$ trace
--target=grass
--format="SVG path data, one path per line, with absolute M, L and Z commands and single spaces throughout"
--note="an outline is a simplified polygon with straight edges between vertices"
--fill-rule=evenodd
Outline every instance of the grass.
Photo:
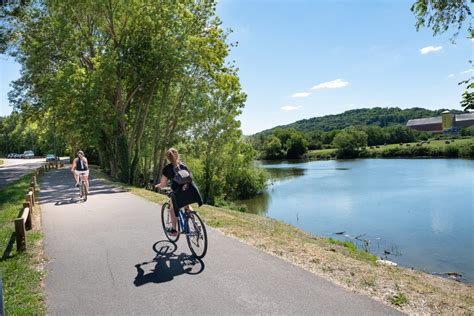
M 446 140 L 431 140 L 429 144 L 424 144 L 422 145 L 423 147 L 444 149 L 449 146 L 456 145 L 464 145 L 469 143 L 473 141 L 473 138 L 467 138 L 465 139 L 458 139 L 452 140 L 448 140 L 450 144 L 446 144 Z M 381 152 L 385 150 L 386 149 L 403 147 L 399 144 L 390 144 L 386 145 L 379 145 L 377 149 L 374 145 L 373 148 L 367 147 L 369 148 L 367 148 L 369 152 Z M 403 146 L 409 147 L 410 146 L 415 146 L 419 143 L 417 142 L 413 142 L 409 143 L 403 143 Z
M 22 209 L 22 205 L 31 177 L 31 173 L 0 190 L 0 248 L 1 252 L 0 265 L 0 271 L 2 275 L 5 309 L 6 315 L 41 315 L 45 314 L 44 300 L 44 295 L 41 288 L 41 281 L 43 277 L 43 273 L 40 268 L 42 261 L 42 248 L 41 246 L 42 234 L 39 230 L 34 229 L 27 232 L 26 236 L 27 240 L 27 250 L 23 253 L 18 253 L 14 242 L 14 225 L 13 220 L 19 216 Z M 36 207 L 34 214 L 40 212 Z
M 452 140 L 430 140 L 430 144 L 426 143 L 421 146 L 428 149 L 428 152 L 435 153 L 440 153 L 442 156 L 446 154 L 446 149 L 454 149 L 456 152 L 463 146 L 474 143 L 474 138 L 465 138 Z M 367 157 L 390 157 L 391 154 L 388 152 L 399 149 L 409 147 L 417 147 L 418 142 L 410 142 L 412 143 L 395 144 L 391 144 L 374 146 L 370 146 L 366 147 L 367 153 Z M 336 158 L 336 149 L 334 148 L 332 149 L 327 149 L 315 150 L 309 151 L 307 155 L 309 159 L 332 159 Z M 449 141 L 449 144 L 445 143 Z
M 402 306 L 408 303 L 408 300 L 406 296 L 402 293 L 398 293 L 391 296 L 390 295 L 389 300 L 391 304 L 398 306 Z
M 336 149 L 332 148 L 330 149 L 324 149 L 316 150 L 312 150 L 307 153 L 308 158 L 311 159 L 328 159 L 335 158 L 336 153 Z
M 329 241 L 331 244 L 340 245 L 344 247 L 353 255 L 358 258 L 369 261 L 375 263 L 378 258 L 374 255 L 368 252 L 362 251 L 359 249 L 355 243 L 348 241 L 342 241 L 336 240 L 332 238 L 329 238 Z
M 4 160 L 2 159 L 0 159 L 0 166 L 4 165 Z
M 404 312 L 412 314 L 474 314 L 474 286 L 434 276 L 415 270 L 375 264 L 376 257 L 360 250 L 352 243 L 314 236 L 285 223 L 266 217 L 208 205 L 204 205 L 198 209 L 206 224 L 228 236 L 235 238 L 260 250 L 279 257 L 357 293 L 367 295 L 391 305 Z M 139 188 L 114 182 L 131 192 L 146 199 L 161 204 L 169 199 L 165 196 Z M 111 179 L 94 170 L 94 176 L 102 178 Z

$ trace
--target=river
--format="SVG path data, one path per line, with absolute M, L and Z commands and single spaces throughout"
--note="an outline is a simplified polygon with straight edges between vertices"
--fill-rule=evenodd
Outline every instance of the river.
M 271 176 L 272 182 L 267 191 L 253 199 L 242 201 L 248 206 L 248 211 L 284 221 L 315 235 L 351 241 L 379 256 L 405 266 L 436 274 L 455 272 L 462 274 L 462 281 L 474 284 L 474 161 L 458 159 L 362 159 L 342 161 L 269 162 L 258 162 L 258 166 L 267 170 Z

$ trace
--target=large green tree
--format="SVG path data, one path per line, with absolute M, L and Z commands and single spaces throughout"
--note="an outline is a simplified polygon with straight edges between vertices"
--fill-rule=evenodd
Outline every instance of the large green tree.
M 354 127 L 350 127 L 343 130 L 334 137 L 333 144 L 336 149 L 337 147 L 337 158 L 353 158 L 358 157 L 360 152 L 367 144 L 367 135 L 365 132 Z

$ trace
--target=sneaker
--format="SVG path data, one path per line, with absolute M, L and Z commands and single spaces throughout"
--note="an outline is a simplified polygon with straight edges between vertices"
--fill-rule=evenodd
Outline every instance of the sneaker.
M 79 183 L 77 183 L 76 182 L 75 187 L 79 187 Z

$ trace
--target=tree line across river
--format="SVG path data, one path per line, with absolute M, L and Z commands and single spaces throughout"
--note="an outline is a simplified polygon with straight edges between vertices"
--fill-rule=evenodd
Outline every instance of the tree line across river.
M 430 133 L 417 131 L 398 123 L 401 117 L 390 114 L 391 109 L 387 109 L 386 117 L 379 121 L 380 125 L 363 125 L 367 121 L 372 122 L 378 120 L 380 116 L 374 119 L 366 116 L 361 120 L 348 120 L 359 124 L 355 126 L 344 124 L 342 129 L 335 128 L 341 124 L 340 118 L 346 116 L 348 112 L 360 114 L 360 112 L 370 113 L 373 109 L 360 109 L 346 112 L 342 114 L 327 117 L 310 119 L 314 121 L 325 122 L 328 131 L 320 130 L 317 124 L 313 124 L 313 128 L 309 129 L 307 124 L 301 125 L 297 122 L 286 126 L 273 129 L 251 136 L 253 146 L 259 153 L 259 159 L 297 159 L 307 156 L 307 151 L 325 149 L 336 149 L 335 156 L 339 158 L 350 158 L 380 156 L 382 154 L 367 152 L 364 148 L 390 144 L 402 144 L 416 142 L 425 142 L 431 139 L 470 137 L 474 137 L 474 126 L 464 128 L 456 135 L 434 135 Z M 438 150 L 422 149 L 392 149 L 384 153 L 383 157 L 398 156 L 442 156 L 455 157 L 454 152 L 464 153 L 460 157 L 474 157 L 471 149 L 447 149 L 451 151 L 445 154 L 444 149 Z M 434 111 L 425 110 L 426 114 L 440 113 L 444 110 Z M 405 116 L 401 123 L 405 123 L 409 119 Z M 391 123 L 387 116 L 395 118 Z M 381 108 L 375 110 L 380 113 Z M 421 112 L 417 108 L 415 113 Z M 330 124 L 333 118 L 334 124 Z

